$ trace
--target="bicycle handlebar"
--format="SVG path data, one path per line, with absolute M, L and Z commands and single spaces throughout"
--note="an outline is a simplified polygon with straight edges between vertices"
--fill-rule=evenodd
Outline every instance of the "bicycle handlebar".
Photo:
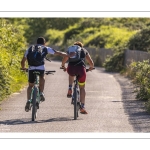
M 61 66 L 60 69 L 64 69 L 64 67 Z M 89 71 L 89 69 L 86 69 L 86 72 L 88 72 Z M 94 70 L 95 68 L 91 69 Z M 91 71 L 91 70 L 90 71 Z
M 65 68 L 61 66 L 60 69 L 64 69 Z
M 50 58 L 45 57 L 47 58 L 44 59 L 51 62 Z
M 27 72 L 28 72 L 28 69 L 26 68 L 24 69 L 20 68 L 20 70 Z
M 52 74 L 57 71 L 53 70 L 49 70 L 51 71 L 45 71 L 45 73 L 46 75 L 51 74 Z M 26 68 L 24 69 L 20 68 L 20 70 L 25 70 L 23 71 L 28 72 L 28 69 Z
M 87 72 L 92 70 L 86 69 L 86 73 Z M 92 68 L 93 71 L 95 68 Z
M 53 74 L 53 72 L 57 72 L 55 70 L 51 71 L 53 70 L 49 71 L 45 71 L 45 74 L 48 75 L 49 74 Z

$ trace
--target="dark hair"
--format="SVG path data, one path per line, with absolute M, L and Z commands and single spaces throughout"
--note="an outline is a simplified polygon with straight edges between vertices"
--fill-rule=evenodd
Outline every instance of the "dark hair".
M 43 37 L 39 37 L 37 40 L 37 44 L 45 44 L 45 39 Z
M 83 44 L 79 41 L 78 41 L 73 44 L 75 45 L 79 45 L 77 46 L 83 47 Z

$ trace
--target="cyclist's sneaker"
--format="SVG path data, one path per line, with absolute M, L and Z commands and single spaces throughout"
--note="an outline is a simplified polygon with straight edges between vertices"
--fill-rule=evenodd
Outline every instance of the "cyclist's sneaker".
M 25 107 L 25 111 L 28 112 L 31 108 L 31 102 L 29 101 L 28 100 Z
M 71 98 L 72 96 L 72 89 L 69 89 L 67 95 L 68 98 Z
M 39 103 L 38 102 L 36 103 L 37 109 L 39 109 Z
M 41 102 L 45 101 L 45 98 L 43 93 L 40 94 L 41 99 L 40 100 Z
M 86 108 L 80 108 L 80 113 L 83 114 L 88 114 L 86 110 L 84 109 Z

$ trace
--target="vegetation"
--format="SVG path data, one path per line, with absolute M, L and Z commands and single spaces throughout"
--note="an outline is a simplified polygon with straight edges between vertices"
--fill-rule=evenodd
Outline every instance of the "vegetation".
M 22 26 L 17 26 L 10 24 L 7 20 L 3 19 L 1 19 L 0 22 L 0 47 L 1 51 L 0 56 L 0 95 L 0 100 L 1 100 L 10 94 L 19 90 L 23 85 L 23 84 L 27 82 L 25 80 L 26 76 L 17 69 L 20 68 L 20 57 L 23 53 L 23 48 L 24 50 L 26 45 L 25 41 L 26 41 L 23 35 L 22 28 Z
M 149 60 L 145 60 L 142 62 L 135 62 L 131 63 L 127 69 L 128 71 L 127 70 L 128 74 L 128 77 L 133 80 L 133 82 L 136 86 L 136 88 L 134 92 L 138 93 L 136 95 L 136 97 L 137 99 L 145 101 L 145 105 L 148 112 L 150 113 L 150 64 Z
M 136 34 L 129 40 L 128 45 L 129 49 L 134 50 L 139 50 L 143 51 L 150 52 L 150 26 L 147 27 L 140 31 Z
M 123 66 L 124 58 L 124 47 L 116 47 L 114 50 L 114 54 L 112 56 L 108 56 L 105 61 L 104 64 L 105 70 L 111 72 L 118 72 L 122 70 L 123 68 L 124 70 L 124 64 Z

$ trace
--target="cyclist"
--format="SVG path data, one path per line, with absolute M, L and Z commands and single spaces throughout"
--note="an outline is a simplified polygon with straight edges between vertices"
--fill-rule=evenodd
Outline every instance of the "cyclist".
M 85 89 L 86 73 L 86 66 L 85 62 L 86 60 L 89 64 L 89 71 L 90 71 L 94 68 L 94 64 L 92 59 L 90 55 L 87 50 L 83 47 L 83 44 L 79 41 L 78 41 L 73 44 L 76 45 L 77 45 L 81 47 L 81 57 L 82 59 L 78 61 L 74 62 L 70 62 L 70 58 L 65 56 L 62 61 L 62 66 L 64 69 L 65 72 L 66 70 L 69 75 L 69 86 L 67 95 L 68 99 L 70 97 L 72 97 L 72 86 L 74 79 L 74 78 L 77 73 L 78 77 L 78 82 L 80 90 L 80 100 L 81 104 L 80 113 L 85 114 L 87 114 L 87 111 L 85 109 L 85 97 L 86 93 Z M 68 60 L 68 65 L 66 69 L 65 64 Z M 69 54 L 68 50 L 67 53 Z
M 34 66 L 30 65 L 29 66 L 28 71 L 29 69 L 28 74 L 28 80 L 29 84 L 27 90 L 27 101 L 25 107 L 25 111 L 28 112 L 30 108 L 30 97 L 32 88 L 34 85 L 34 81 L 35 81 L 33 72 L 35 71 L 35 70 L 40 72 L 39 79 L 39 87 L 40 91 L 41 101 L 45 101 L 44 92 L 43 94 L 45 81 L 44 72 L 45 70 L 44 59 L 46 56 L 46 54 L 51 53 L 49 54 L 59 55 L 63 57 L 68 57 L 68 55 L 66 53 L 55 50 L 49 47 L 46 47 L 45 44 L 46 42 L 44 38 L 43 37 L 39 37 L 37 40 L 37 42 L 36 46 L 41 46 L 42 49 L 46 48 L 46 51 L 42 61 L 42 64 L 41 64 Z M 23 70 L 27 69 L 25 67 L 25 63 L 27 60 L 29 65 L 29 63 L 29 61 L 28 57 L 29 51 L 33 48 L 29 47 L 26 51 L 21 61 L 21 66 Z

